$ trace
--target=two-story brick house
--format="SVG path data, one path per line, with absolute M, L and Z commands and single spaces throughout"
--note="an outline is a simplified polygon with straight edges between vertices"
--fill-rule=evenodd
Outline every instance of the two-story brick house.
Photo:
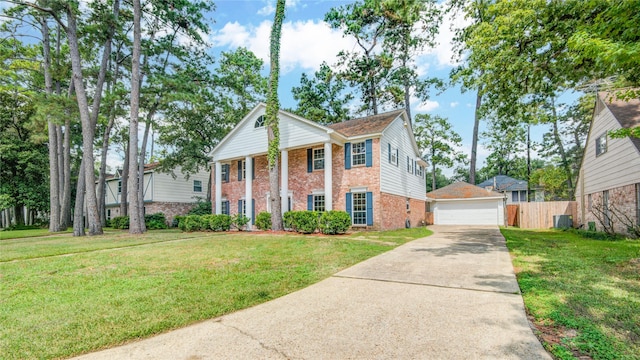
M 421 158 L 405 110 L 398 110 L 325 126 L 284 111 L 279 112 L 280 126 L 280 199 L 283 212 L 290 210 L 343 210 L 349 212 L 354 227 L 367 227 L 375 229 L 390 229 L 404 227 L 408 224 L 415 226 L 424 220 L 426 186 L 424 170 L 427 164 Z M 267 131 L 264 125 L 265 104 L 258 104 L 214 149 L 210 155 L 212 159 L 212 200 L 214 212 L 218 214 L 230 214 L 243 213 L 253 220 L 258 212 L 271 210 L 271 199 L 267 161 Z

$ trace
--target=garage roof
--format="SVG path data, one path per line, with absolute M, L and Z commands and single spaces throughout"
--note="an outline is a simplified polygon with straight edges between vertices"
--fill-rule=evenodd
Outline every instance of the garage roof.
M 462 199 L 485 198 L 501 198 L 505 196 L 500 193 L 482 188 L 465 182 L 457 182 L 426 194 L 428 199 Z

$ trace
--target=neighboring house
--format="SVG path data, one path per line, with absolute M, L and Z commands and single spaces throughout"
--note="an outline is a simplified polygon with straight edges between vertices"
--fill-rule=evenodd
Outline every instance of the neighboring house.
M 478 186 L 490 190 L 502 193 L 506 196 L 507 204 L 516 204 L 524 202 L 528 202 L 528 190 L 531 193 L 531 201 L 544 201 L 544 192 L 540 190 L 528 189 L 528 184 L 526 180 L 520 180 L 504 175 L 497 175 L 477 185 Z
M 435 225 L 496 225 L 501 226 L 505 225 L 505 195 L 500 193 L 464 182 L 457 182 L 449 185 L 426 194 L 427 198 L 428 210 L 433 213 L 433 221 Z
M 640 139 L 627 137 L 618 139 L 611 138 L 607 135 L 609 131 L 640 126 L 640 100 L 623 101 L 616 98 L 611 93 L 599 93 L 585 147 L 575 193 L 578 204 L 579 222 L 586 227 L 589 222 L 594 222 L 599 230 L 604 230 L 601 221 L 607 226 L 619 233 L 627 233 L 627 227 L 620 218 L 625 218 L 628 223 L 640 224 Z
M 194 206 L 198 199 L 206 199 L 209 176 L 208 172 L 202 171 L 196 174 L 191 175 L 188 181 L 178 168 L 175 172 L 176 178 L 169 174 L 157 171 L 159 163 L 145 164 L 144 171 L 143 189 L 144 197 L 144 208 L 145 214 L 151 214 L 161 212 L 165 214 L 167 222 L 171 224 L 174 216 L 186 214 Z M 120 216 L 121 192 L 122 188 L 121 170 L 117 170 L 115 175 L 107 176 L 106 181 L 105 206 L 106 216 L 108 220 L 116 216 Z
M 258 104 L 211 152 L 213 174 L 212 189 L 214 209 L 215 213 L 234 214 L 243 213 L 254 222 L 255 215 L 263 211 L 271 211 L 271 201 L 281 201 L 282 211 L 293 210 L 313 210 L 318 211 L 339 210 L 347 211 L 351 216 L 353 226 L 377 229 L 389 229 L 405 227 L 407 223 L 417 225 L 424 220 L 426 186 L 424 169 L 427 164 L 421 158 L 405 110 L 399 110 L 325 126 L 284 111 L 279 111 L 280 147 L 280 187 L 282 196 L 273 197 L 270 193 L 267 157 L 267 131 L 264 121 L 266 104 Z

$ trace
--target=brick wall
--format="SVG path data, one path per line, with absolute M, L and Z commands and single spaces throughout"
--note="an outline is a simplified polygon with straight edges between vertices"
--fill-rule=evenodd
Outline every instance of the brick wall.
M 151 203 L 145 203 L 144 205 L 146 214 L 152 214 L 160 212 L 164 213 L 166 220 L 168 225 L 171 225 L 174 217 L 178 215 L 184 215 L 196 205 L 193 203 L 187 203 L 165 202 L 153 202 Z M 119 205 L 114 207 L 107 207 L 106 210 L 110 210 L 110 216 L 107 216 L 107 218 L 112 218 L 120 216 L 120 210 Z
M 380 199 L 381 207 L 382 211 L 379 211 L 381 229 L 387 230 L 388 229 L 404 228 L 406 220 L 410 220 L 411 227 L 418 227 L 425 219 L 425 201 L 414 199 L 404 197 L 385 193 L 380 193 Z M 407 200 L 409 200 L 409 210 L 407 210 Z
M 614 188 L 609 190 L 609 203 L 611 211 L 625 214 L 634 221 L 637 221 L 637 197 L 635 184 Z M 588 222 L 595 222 L 598 231 L 602 231 L 603 227 L 598 220 L 593 210 L 589 205 L 589 195 L 585 194 L 583 199 L 577 199 L 579 212 L 584 203 L 584 229 L 588 228 Z M 610 216 L 614 229 L 616 233 L 624 234 L 628 234 L 626 226 L 613 214 Z M 592 206 L 598 206 L 602 204 L 603 198 L 603 192 L 591 193 L 591 202 Z

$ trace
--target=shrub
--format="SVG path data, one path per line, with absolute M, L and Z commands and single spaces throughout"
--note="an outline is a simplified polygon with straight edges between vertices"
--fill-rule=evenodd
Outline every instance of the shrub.
M 179 215 L 175 216 L 172 223 L 172 227 L 178 227 L 180 230 L 185 231 L 185 220 L 186 216 L 182 215 Z
M 258 229 L 263 230 L 270 230 L 272 226 L 271 219 L 271 215 L 269 212 L 263 211 L 258 214 L 256 218 L 255 224 Z
M 351 219 L 348 213 L 344 211 L 331 210 L 323 213 L 320 217 L 319 221 L 319 225 L 320 231 L 324 234 L 344 234 L 351 226 Z
M 315 232 L 318 227 L 318 213 L 313 211 L 290 211 L 290 218 L 291 228 L 298 232 L 307 234 Z
M 283 214 L 283 225 L 285 229 L 293 231 L 298 231 L 295 227 L 295 223 L 294 218 L 296 212 L 294 211 L 288 211 Z
M 188 215 L 207 215 L 212 214 L 212 203 L 209 201 L 204 201 L 198 200 L 196 204 L 188 213 Z
M 168 228 L 166 221 L 165 215 L 161 212 L 160 212 L 152 214 L 146 215 L 145 216 L 145 220 L 146 228 L 150 230 L 159 229 L 164 229 Z
M 196 231 L 200 231 L 201 229 L 201 216 L 197 215 L 189 215 L 185 217 L 184 222 L 184 231 L 191 232 Z
M 250 219 L 244 215 L 242 214 L 237 214 L 233 216 L 232 215 L 231 225 L 240 231 L 242 231 L 247 224 L 249 223 Z
M 231 226 L 232 220 L 230 216 L 225 214 L 220 214 L 218 215 L 214 215 L 210 218 L 209 227 L 211 230 L 216 231 L 229 231 Z
M 129 216 L 116 216 L 118 217 L 113 217 L 111 220 L 111 226 L 115 229 L 128 229 L 129 227 Z
M 211 223 L 212 219 L 217 215 L 211 214 L 207 214 L 205 215 L 200 215 L 200 229 L 204 231 L 208 230 L 212 230 L 211 225 Z

